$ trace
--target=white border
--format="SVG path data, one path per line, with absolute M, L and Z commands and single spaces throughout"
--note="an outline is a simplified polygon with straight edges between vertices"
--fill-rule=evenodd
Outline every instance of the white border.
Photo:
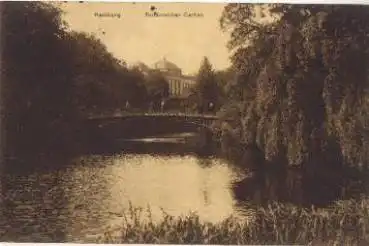
M 369 0 L 281 0 L 283 1 L 275 0 L 261 0 L 263 1 L 255 0 L 246 0 L 248 1 L 242 0 L 181 0 L 183 1 L 177 0 L 176 1 L 170 0 L 160 0 L 162 1 L 154 0 L 90 0 L 82 2 L 112 2 L 133 3 L 131 2 L 140 3 L 197 3 L 253 3 L 274 3 L 297 4 L 347 4 L 352 5 L 356 4 L 363 5 L 369 5 Z M 66 1 L 58 0 L 52 2 L 80 2 L 76 0 L 68 0 Z M 34 1 L 32 0 L 10 0 L 13 1 Z M 47 0 L 40 0 L 45 1 Z
M 133 3 L 131 2 L 140 3 L 224 3 L 274 3 L 297 4 L 338 4 L 361 5 L 369 5 L 369 0 L 307 0 L 285 0 L 281 1 L 265 0 L 261 1 L 255 0 L 250 0 L 246 1 L 242 0 L 187 0 L 178 1 L 164 0 L 159 1 L 151 0 L 136 0 L 132 1 L 126 0 L 89 0 L 83 2 L 112 2 Z M 103 246 L 130 245 L 144 246 L 151 245 L 156 245 L 154 244 L 87 244 L 65 243 L 46 243 L 46 245 L 51 246 L 98 246 L 105 245 Z M 18 243 L 0 242 L 0 246 L 15 245 L 23 246 L 38 245 L 45 245 L 45 243 Z M 177 246 L 181 244 L 170 245 L 172 244 L 166 244 L 166 246 Z M 75 0 L 75 1 L 67 0 L 67 2 L 80 2 Z M 21 0 L 10 0 L 13 1 L 23 1 Z M 63 2 L 61 1 L 54 1 L 57 2 Z M 28 1 L 33 1 L 31 0 L 25 0 Z

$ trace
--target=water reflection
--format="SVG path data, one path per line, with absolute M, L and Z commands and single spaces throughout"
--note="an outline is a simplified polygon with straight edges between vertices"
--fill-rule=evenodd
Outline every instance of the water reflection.
M 27 175 L 6 175 L 3 188 L 4 200 L 4 216 L 5 224 L 3 230 L 2 241 L 14 241 L 27 242 L 31 241 L 46 242 L 61 242 L 65 241 L 64 233 L 65 231 L 65 216 L 63 208 L 66 204 L 63 188 L 59 184 L 59 173 L 45 173 L 41 175 L 35 173 Z
M 131 204 L 135 207 L 150 208 L 152 219 L 157 221 L 163 218 L 162 210 L 173 216 L 187 215 L 191 211 L 197 213 L 202 221 L 217 222 L 231 215 L 238 216 L 243 216 L 243 212 L 238 205 L 232 190 L 232 183 L 241 179 L 240 172 L 230 166 L 223 160 L 212 157 L 201 157 L 194 155 L 164 155 L 142 154 L 116 154 L 112 155 L 87 155 L 74 159 L 67 167 L 57 171 L 30 174 L 22 176 L 12 175 L 7 175 L 8 189 L 8 216 L 10 229 L 3 240 L 50 242 L 61 242 L 65 241 L 84 242 L 93 242 L 97 237 L 102 236 L 106 228 L 118 227 L 123 223 Z M 149 219 L 144 211 L 141 219 Z
M 192 156 L 167 156 L 139 155 L 119 155 L 113 157 L 109 160 L 104 160 L 109 164 L 96 160 L 99 165 L 105 165 L 103 177 L 108 184 L 109 189 L 107 191 L 109 212 L 116 214 L 122 213 L 122 211 L 129 208 L 129 201 L 132 205 L 145 208 L 150 205 L 153 215 L 153 219 L 157 220 L 162 218 L 161 209 L 172 215 L 181 215 L 186 214 L 190 211 L 195 211 L 201 214 L 202 218 L 215 222 L 220 220 L 232 213 L 234 204 L 231 191 L 229 189 L 229 185 L 232 179 L 232 170 L 218 160 L 209 160 L 213 165 L 207 168 L 201 167 L 197 158 Z M 207 194 L 205 199 L 204 194 Z

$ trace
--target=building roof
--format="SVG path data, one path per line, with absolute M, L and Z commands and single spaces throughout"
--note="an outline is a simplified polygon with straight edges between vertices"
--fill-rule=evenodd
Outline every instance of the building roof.
M 162 70 L 167 70 L 169 71 L 174 70 L 181 71 L 181 70 L 178 66 L 173 63 L 169 61 L 164 57 L 164 58 L 154 64 L 155 69 Z
M 183 78 L 186 79 L 195 81 L 196 80 L 196 76 L 188 75 L 182 75 Z
M 182 81 L 185 80 L 185 81 L 194 83 L 196 82 L 196 78 L 192 77 L 190 77 L 182 75 L 174 75 L 168 74 L 170 75 L 166 75 L 164 76 L 168 79 L 178 79 Z

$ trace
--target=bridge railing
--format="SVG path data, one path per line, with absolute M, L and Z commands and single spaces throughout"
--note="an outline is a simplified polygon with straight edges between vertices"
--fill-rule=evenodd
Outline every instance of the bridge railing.
M 89 114 L 87 118 L 90 119 L 112 118 L 128 117 L 133 116 L 172 116 L 191 117 L 214 118 L 218 117 L 214 114 L 199 114 L 193 113 L 173 112 L 154 112 L 156 111 L 148 112 L 120 111 L 116 111 L 116 112 L 108 114 Z

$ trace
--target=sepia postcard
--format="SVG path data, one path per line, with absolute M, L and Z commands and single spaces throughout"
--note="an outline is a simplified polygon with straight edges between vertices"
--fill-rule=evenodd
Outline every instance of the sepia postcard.
M 74 2 L 14 2 L 0 2 L 1 100 L 1 159 L 0 242 L 29 243 L 171 244 L 314 245 L 369 245 L 369 200 L 368 196 L 369 138 L 369 7 L 365 5 L 210 3 Z

